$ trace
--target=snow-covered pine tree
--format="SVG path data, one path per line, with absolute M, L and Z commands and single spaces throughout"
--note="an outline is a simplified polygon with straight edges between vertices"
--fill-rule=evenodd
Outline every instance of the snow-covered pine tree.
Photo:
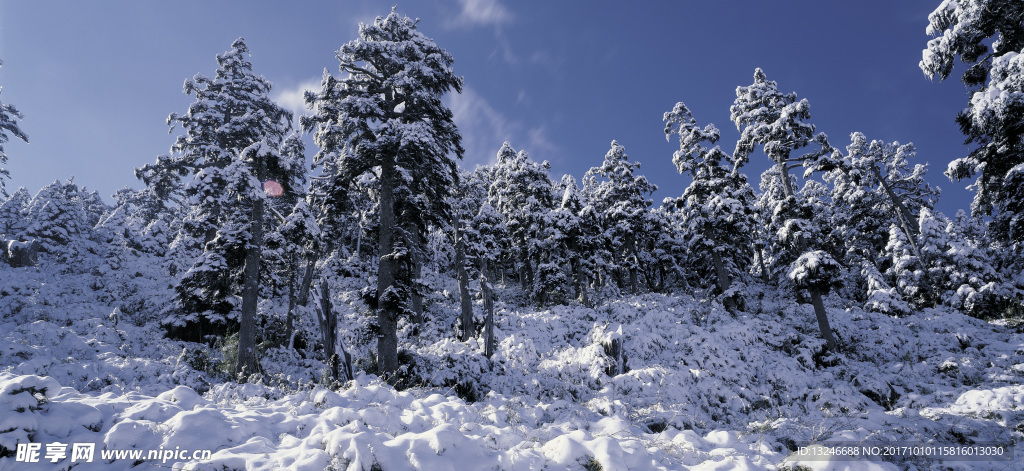
M 969 143 L 976 147 L 966 156 L 952 161 L 945 174 L 951 179 L 960 180 L 977 176 L 972 211 L 975 216 L 991 215 L 993 219 L 988 228 L 998 242 L 1024 244 L 1024 54 L 1024 3 L 1016 0 L 945 0 L 929 16 L 928 34 L 936 37 L 928 41 L 919 65 L 926 75 L 944 80 L 950 75 L 958 59 L 968 67 L 961 79 L 972 94 L 968 107 L 959 114 L 956 119 Z
M 653 201 L 649 197 L 658 188 L 641 175 L 634 175 L 641 165 L 638 161 L 629 161 L 624 147 L 612 140 L 610 149 L 606 154 L 601 166 L 592 168 L 586 172 L 583 181 L 583 191 L 599 215 L 606 240 L 607 248 L 613 256 L 613 265 L 617 270 L 613 275 L 620 280 L 619 285 L 633 293 L 639 293 L 640 249 L 646 245 L 641 238 L 646 236 L 644 230 Z
M 671 140 L 672 135 L 677 135 L 680 147 L 673 155 L 673 162 L 680 173 L 688 173 L 692 180 L 681 196 L 673 202 L 682 218 L 681 224 L 689 253 L 696 257 L 710 257 L 719 293 L 723 296 L 723 304 L 732 311 L 739 308 L 744 301 L 740 295 L 730 293 L 733 281 L 745 275 L 751 262 L 752 235 L 756 224 L 754 217 L 754 192 L 740 171 L 742 161 L 735 161 L 715 144 L 720 136 L 719 129 L 710 124 L 701 129 L 684 103 L 678 102 L 672 110 L 664 115 L 666 139 Z M 707 267 L 706 259 L 690 265 L 696 268 Z
M 581 191 L 573 177 L 569 175 L 564 175 L 561 180 L 562 196 L 561 201 L 552 218 L 562 235 L 561 239 L 569 262 L 566 266 L 570 274 L 572 289 L 574 293 L 573 298 L 585 305 L 590 305 L 588 293 L 590 282 L 593 276 L 593 265 L 592 256 L 593 252 L 592 239 L 587 236 L 585 215 L 584 210 L 586 206 Z
M 134 224 L 144 227 L 159 217 L 169 215 L 172 211 L 165 204 L 150 188 L 136 189 L 126 186 L 114 192 L 112 196 L 115 207 L 127 206 L 131 209 L 128 212 L 130 218 Z
M 919 306 L 946 305 L 978 317 L 993 317 L 998 312 L 996 308 L 1005 306 L 1006 300 L 1015 294 L 1011 284 L 1005 282 L 992 262 L 998 260 L 985 245 L 980 245 L 969 237 L 970 228 L 963 228 L 940 213 L 933 212 L 927 208 L 922 208 L 917 220 L 918 230 L 918 245 L 927 262 L 915 266 L 903 260 L 913 260 L 900 237 L 893 241 L 893 255 L 896 260 L 893 270 L 899 283 L 897 287 L 905 292 L 905 296 Z
M 553 183 L 549 177 L 550 165 L 547 161 L 539 163 L 533 161 L 525 151 L 516 152 L 506 141 L 497 154 L 497 160 L 494 166 L 493 181 L 488 191 L 488 203 L 504 216 L 504 226 L 509 236 L 501 250 L 506 256 L 505 264 L 513 266 L 524 291 L 533 293 L 536 280 L 537 266 L 540 262 L 538 239 L 542 237 L 545 226 L 544 216 L 554 207 L 554 196 Z
M 131 205 L 119 205 L 103 217 L 95 227 L 94 229 L 100 237 L 100 242 L 111 245 L 138 250 L 141 248 L 140 241 L 141 232 L 143 228 L 135 224 L 129 213 L 132 211 Z
M 651 223 L 657 228 L 655 232 L 656 236 L 651 239 L 649 270 L 648 278 L 655 280 L 651 289 L 656 292 L 662 292 L 675 288 L 688 289 L 692 287 L 686 279 L 687 271 L 685 267 L 691 255 L 688 251 L 687 241 L 684 235 L 687 229 L 683 224 L 683 219 L 675 205 L 676 198 L 665 198 L 660 206 L 651 211 Z
M 78 186 L 70 180 L 64 181 L 57 180 L 39 190 L 26 207 L 24 214 L 28 223 L 24 233 L 25 238 L 39 240 L 43 251 L 57 255 L 69 256 L 74 254 L 76 248 L 67 246 L 76 240 L 88 237 L 92 227 L 89 223 L 89 216 L 83 203 Z
M 283 193 L 279 196 L 267 199 L 267 232 L 262 257 L 266 266 L 262 273 L 261 288 L 266 292 L 260 296 L 271 296 L 279 299 L 288 297 L 288 309 L 285 321 L 285 333 L 289 345 L 294 346 L 299 304 L 308 298 L 315 263 L 321 256 L 323 249 L 323 236 L 314 211 L 310 206 L 307 190 L 308 178 L 305 157 L 305 148 L 299 133 L 291 133 L 282 144 L 280 152 L 281 180 L 276 182 L 282 185 Z
M 7 197 L 6 185 L 6 181 L 10 176 L 9 172 L 4 165 L 9 161 L 3 146 L 9 139 L 9 135 L 16 137 L 28 143 L 28 137 L 21 129 L 18 121 L 24 117 L 13 105 L 0 103 L 0 197 Z M 0 67 L 4 64 L 0 61 Z
M 869 142 L 864 134 L 855 132 L 851 136 L 851 142 L 847 147 L 847 154 L 840 158 L 835 169 L 824 174 L 824 179 L 832 184 L 831 198 L 834 203 L 831 220 L 831 242 L 843 249 L 836 251 L 843 254 L 845 266 L 859 267 L 849 285 L 857 285 L 867 291 L 853 294 L 859 299 L 878 289 L 871 286 L 889 285 L 885 280 L 868 278 L 887 270 L 891 256 L 884 251 L 888 241 L 888 228 L 894 224 L 903 232 L 909 249 L 919 258 L 921 253 L 917 246 L 917 215 L 923 207 L 932 208 L 940 191 L 931 187 L 924 179 L 927 167 L 923 164 L 910 165 L 909 161 L 915 157 L 913 144 L 887 143 L 875 140 Z M 863 263 L 871 263 L 876 267 L 874 271 L 863 268 Z M 904 312 L 901 305 L 894 308 L 893 312 Z M 876 308 L 880 301 L 870 301 Z
M 789 173 L 790 169 L 800 166 L 805 167 L 804 178 L 808 177 L 816 171 L 829 170 L 831 148 L 824 133 L 814 134 L 814 126 L 804 121 L 810 118 L 809 105 L 806 99 L 798 101 L 796 93 L 784 94 L 778 91 L 777 82 L 769 81 L 759 67 L 755 72 L 753 85 L 736 87 L 736 100 L 730 109 L 731 119 L 741 133 L 734 152 L 734 160 L 742 166 L 757 146 L 762 146 L 764 152 L 774 163 L 775 181 L 785 198 L 776 203 L 772 209 L 772 227 L 777 228 L 776 235 L 783 246 L 790 248 L 796 257 L 787 275 L 797 286 L 807 290 L 814 308 L 819 329 L 830 351 L 836 351 L 837 345 L 831 330 L 823 302 L 822 295 L 832 283 L 831 275 L 835 274 L 838 264 L 827 252 L 817 249 L 823 241 L 811 239 L 809 235 L 820 232 L 820 227 L 814 227 L 824 221 L 813 221 L 813 208 L 796 192 Z M 813 143 L 818 145 L 819 149 L 795 158 L 792 153 Z
M 256 373 L 261 370 L 256 350 L 256 319 L 259 296 L 268 200 L 277 196 L 265 189 L 264 182 L 280 180 L 286 184 L 290 184 L 287 178 L 288 169 L 279 151 L 281 143 L 262 140 L 244 149 L 239 156 L 238 165 L 229 165 L 228 169 L 237 168 L 237 172 L 229 191 L 239 202 L 234 220 L 240 222 L 245 237 L 238 352 L 237 363 L 234 370 L 235 375 Z
M 138 249 L 145 252 L 163 256 L 174 235 L 170 221 L 181 221 L 176 215 L 177 207 L 168 207 L 149 187 L 139 190 L 124 186 L 112 195 L 116 208 L 124 208 L 128 224 L 138 229 L 137 237 Z
M 486 201 L 488 183 L 482 179 L 482 172 L 470 172 L 461 171 L 459 182 L 452 193 L 449 204 L 452 208 L 453 218 L 452 244 L 455 248 L 454 269 L 458 285 L 460 301 L 460 313 L 461 341 L 468 341 L 474 334 L 472 300 L 469 289 L 470 277 L 470 268 L 479 257 L 480 243 L 480 234 L 473 225 L 473 218 Z
M 230 51 L 217 56 L 218 68 L 214 78 L 199 75 L 185 82 L 184 92 L 197 98 L 184 115 L 170 114 L 168 125 L 180 124 L 184 131 L 172 148 L 172 156 L 160 156 L 156 163 L 137 169 L 136 173 L 159 197 L 178 202 L 187 213 L 176 246 L 198 255 L 177 286 L 179 310 L 165 320 L 172 335 L 198 339 L 207 333 L 223 333 L 236 307 L 235 296 L 241 295 L 239 322 L 239 352 L 236 372 L 251 373 L 260 370 L 255 354 L 255 328 L 267 193 L 263 191 L 263 182 L 270 180 L 283 182 L 287 191 L 289 165 L 281 156 L 280 149 L 290 126 L 291 114 L 269 98 L 271 82 L 254 74 L 248 57 L 249 49 L 241 37 L 232 43 Z M 180 186 L 180 178 L 193 177 L 186 187 Z
M 32 197 L 24 187 L 21 187 L 2 202 L 0 205 L 0 239 L 15 239 L 27 228 L 26 219 L 23 213 L 27 208 Z
M 567 191 L 571 194 L 576 188 L 575 181 L 570 177 L 552 188 L 554 194 L 562 196 L 561 201 L 552 201 L 553 206 L 542 216 L 541 235 L 534 241 L 538 255 L 537 262 L 537 279 L 533 288 L 534 296 L 542 305 L 563 304 L 574 297 L 575 285 L 570 270 L 576 257 L 573 249 L 578 248 L 579 221 L 576 213 L 572 211 L 572 201 L 566 202 L 565 198 Z M 561 206 L 562 202 L 567 203 L 566 207 Z
M 454 206 L 453 210 L 461 214 L 465 234 L 468 263 L 476 270 L 482 270 L 482 262 L 486 259 L 489 270 L 496 270 L 497 261 L 501 259 L 501 247 L 499 241 L 504 240 L 504 218 L 488 202 L 488 192 L 493 180 L 493 167 L 488 165 L 479 166 L 471 172 L 463 172 L 460 178 L 458 194 L 464 195 L 463 201 Z M 493 271 L 484 274 L 494 280 Z
M 328 176 L 337 200 L 344 201 L 349 185 L 363 174 L 379 167 L 379 221 L 378 248 L 381 254 L 377 277 L 376 306 L 378 317 L 378 365 L 380 374 L 391 375 L 398 369 L 397 318 L 413 313 L 414 274 L 429 223 L 440 227 L 451 219 L 444 201 L 458 177 L 455 157 L 461 158 L 463 150 L 452 112 L 442 104 L 441 96 L 451 90 L 462 91 L 462 79 L 452 72 L 452 57 L 417 29 L 417 21 L 393 11 L 385 17 L 377 17 L 372 24 L 360 24 L 358 39 L 343 45 L 337 54 L 340 70 L 348 76 L 338 81 L 326 74 L 320 93 L 307 93 L 306 100 L 315 114 L 302 120 L 304 129 L 315 132 L 315 141 L 320 148 L 315 161 L 320 166 L 329 163 L 336 171 Z

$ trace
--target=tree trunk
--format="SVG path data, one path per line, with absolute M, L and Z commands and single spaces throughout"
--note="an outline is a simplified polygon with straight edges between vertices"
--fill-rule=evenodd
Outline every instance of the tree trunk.
M 257 197 L 253 202 L 251 213 L 251 239 L 246 247 L 243 278 L 242 304 L 241 308 L 237 360 L 234 372 L 236 376 L 254 374 L 260 371 L 255 344 L 255 325 L 259 291 L 259 278 L 262 250 L 263 234 L 264 200 Z
M 296 297 L 296 278 L 298 265 L 295 254 L 292 252 L 289 262 L 288 285 L 288 297 L 289 303 L 286 321 L 286 332 L 288 339 L 288 350 L 294 349 L 294 338 L 296 333 L 294 320 L 295 316 L 295 309 L 297 305 Z
M 305 267 L 304 270 L 302 279 L 297 297 L 297 305 L 302 306 L 308 306 L 308 298 L 311 287 L 314 272 L 316 255 L 310 254 Z
M 828 350 L 832 352 L 837 352 L 838 348 L 837 343 L 833 335 L 821 295 L 816 287 L 812 286 L 808 290 L 810 294 L 815 313 L 818 326 L 827 345 Z
M 822 298 L 821 294 L 814 285 L 808 288 L 820 332 L 827 345 L 828 351 L 837 352 L 837 345 L 832 332 Z M 777 165 L 780 170 L 780 175 L 783 180 L 783 189 L 787 197 L 791 196 L 795 196 L 795 192 L 791 185 L 787 168 L 784 161 L 778 161 Z M 802 236 L 798 236 L 796 242 L 798 252 L 803 253 L 808 246 Z
M 426 244 L 421 235 L 415 226 L 411 225 L 405 228 L 407 233 L 411 236 L 410 244 L 411 268 L 412 266 L 411 304 L 413 320 L 417 325 L 422 324 L 423 320 L 423 297 L 420 291 L 420 279 L 423 267 L 423 259 L 422 255 L 426 250 L 425 246 Z
M 461 340 L 465 342 L 471 338 L 474 332 L 473 322 L 472 303 L 468 286 L 469 280 L 466 268 L 465 242 L 460 228 L 456 227 L 456 255 L 455 260 L 458 285 L 460 295 L 461 317 L 460 315 L 462 332 Z
M 524 239 L 521 244 L 523 248 L 523 256 L 521 262 L 523 267 L 521 272 L 522 288 L 529 293 L 533 289 L 534 279 L 535 281 L 532 263 L 528 246 L 528 242 Z
M 712 249 L 711 252 L 713 264 L 716 275 L 717 284 L 721 293 L 724 295 L 731 287 L 731 278 L 720 255 L 716 250 Z M 738 307 L 737 300 L 732 296 L 723 296 L 723 304 L 729 312 L 734 312 Z
M 492 294 L 487 275 L 487 259 L 481 259 L 481 290 L 483 297 L 483 305 L 485 316 L 485 330 L 484 334 L 485 340 L 485 355 L 489 360 L 493 354 L 495 349 L 494 326 L 494 312 Z
M 359 220 L 357 226 L 357 232 L 356 243 L 354 253 L 358 259 L 360 256 L 362 235 L 363 231 L 362 223 L 363 219 L 363 214 L 361 210 L 359 213 Z
M 377 308 L 378 326 L 377 362 L 379 375 L 392 381 L 398 368 L 397 339 L 397 322 L 401 300 L 396 299 L 395 285 L 399 262 L 393 254 L 396 225 L 394 209 L 395 161 L 383 163 L 381 171 L 380 192 L 379 244 L 380 256 L 377 283 L 377 294 L 378 304 Z
M 880 183 L 884 191 L 890 200 L 902 228 L 915 255 L 925 267 L 927 261 L 923 258 L 916 239 L 917 235 L 917 231 L 911 223 L 913 216 L 906 207 L 901 198 L 896 195 L 875 166 L 871 166 L 871 170 Z
M 755 242 L 754 247 L 755 256 L 757 257 L 760 268 L 762 275 L 762 279 L 765 284 L 770 284 L 770 277 L 765 264 L 763 246 Z
M 339 368 L 340 364 L 337 352 L 337 316 L 333 308 L 331 301 L 331 297 L 327 280 L 322 280 L 320 287 L 320 295 L 319 306 L 317 310 L 318 318 L 320 324 L 323 344 L 324 348 L 324 357 L 330 367 L 332 379 L 339 382 Z
M 589 302 L 587 294 L 586 277 L 582 272 L 582 263 L 578 254 L 574 254 L 571 263 L 573 274 L 574 283 L 576 287 L 576 299 L 585 306 L 589 305 Z
M 628 272 L 630 288 L 630 294 L 638 294 L 638 277 L 637 273 L 639 262 L 636 244 L 636 235 L 632 234 L 629 238 L 629 256 L 632 260 L 629 267 Z

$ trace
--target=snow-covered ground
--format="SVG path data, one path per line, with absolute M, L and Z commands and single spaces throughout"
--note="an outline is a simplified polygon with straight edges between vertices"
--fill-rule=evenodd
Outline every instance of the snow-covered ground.
M 500 292 L 496 316 L 499 347 L 491 365 L 481 354 L 481 342 L 455 342 L 451 329 L 456 317 L 454 291 L 440 288 L 431 301 L 432 320 L 414 336 L 409 325 L 402 331 L 411 382 L 418 385 L 399 392 L 374 376 L 360 373 L 355 381 L 333 388 L 322 380 L 323 365 L 277 349 L 267 353 L 265 381 L 240 385 L 192 368 L 182 350 L 207 351 L 214 362 L 216 349 L 162 339 L 158 326 L 127 311 L 129 302 L 158 304 L 167 298 L 167 288 L 141 272 L 130 289 L 115 299 L 105 295 L 111 288 L 91 286 L 90 278 L 49 269 L 0 267 L 0 444 L 12 456 L 19 443 L 43 443 L 37 464 L 0 457 L 0 470 L 182 469 L 435 470 L 602 470 L 854 469 L 1024 469 L 1024 400 L 1024 341 L 1016 328 L 991 324 L 943 310 L 927 310 L 899 319 L 831 303 L 829 313 L 843 352 L 824 356 L 811 310 L 775 293 L 750 293 L 746 312 L 733 316 L 716 303 L 685 296 L 650 294 L 621 298 L 592 308 L 565 305 L 541 310 L 518 305 L 515 290 Z M 824 441 L 869 443 L 1008 444 L 1015 455 L 1010 461 L 952 462 L 916 456 L 887 463 L 868 461 L 800 461 L 794 451 L 803 443 Z M 340 292 L 335 297 L 349 350 L 365 365 L 369 347 L 358 333 L 366 318 L 355 293 Z M 99 459 L 100 450 L 211 450 L 210 459 Z M 628 372 L 616 375 L 603 344 L 613 337 L 623 338 Z M 72 443 L 95 443 L 94 462 L 71 462 Z M 68 456 L 51 464 L 45 444 L 68 444 Z

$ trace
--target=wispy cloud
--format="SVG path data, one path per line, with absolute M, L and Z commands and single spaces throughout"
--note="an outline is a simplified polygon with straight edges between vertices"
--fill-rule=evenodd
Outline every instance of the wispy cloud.
M 508 141 L 517 149 L 524 149 L 536 160 L 551 160 L 552 156 L 557 155 L 558 147 L 546 135 L 544 126 L 529 127 L 520 121 L 509 118 L 497 110 L 481 95 L 467 85 L 461 94 L 450 95 L 447 100 L 463 139 L 463 146 L 466 151 L 463 164 L 465 168 L 472 168 L 476 165 L 493 164 L 496 160 L 496 155 L 503 142 Z
M 272 93 L 272 99 L 282 107 L 292 112 L 296 121 L 302 115 L 308 112 L 304 99 L 304 94 L 306 90 L 316 91 L 320 89 L 321 85 L 321 79 L 308 79 L 290 88 L 284 88 L 276 90 Z
M 448 104 L 453 113 L 455 121 L 463 138 L 463 146 L 465 150 L 464 160 L 466 168 L 471 168 L 476 165 L 490 164 L 496 161 L 496 152 L 504 141 L 513 140 L 513 126 L 505 116 L 493 108 L 486 100 L 470 87 L 465 86 L 462 93 L 449 95 Z
M 529 129 L 526 134 L 527 146 L 528 151 L 532 155 L 539 156 L 534 160 L 541 160 L 558 161 L 558 146 L 551 141 L 546 134 L 546 127 L 542 125 Z
M 486 26 L 490 25 L 499 26 L 513 20 L 513 16 L 509 10 L 497 0 L 458 0 L 462 8 L 460 14 L 450 22 L 456 26 Z
M 498 57 L 508 65 L 515 66 L 521 62 L 515 53 L 509 40 L 503 33 L 502 27 L 515 20 L 514 14 L 498 0 L 457 0 L 458 6 L 458 12 L 451 15 L 444 25 L 447 29 L 471 29 L 483 27 L 493 27 L 496 47 L 491 54 L 491 58 Z

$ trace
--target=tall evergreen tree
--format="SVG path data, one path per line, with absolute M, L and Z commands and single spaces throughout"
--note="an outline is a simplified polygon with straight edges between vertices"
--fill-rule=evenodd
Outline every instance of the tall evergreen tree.
M 879 290 L 889 290 L 888 283 L 880 277 L 888 268 L 891 257 L 885 250 L 889 240 L 889 227 L 895 225 L 904 233 L 903 240 L 916 258 L 925 261 L 917 244 L 918 236 L 917 216 L 922 208 L 933 208 L 939 193 L 925 181 L 926 165 L 917 163 L 911 167 L 909 162 L 916 156 L 913 144 L 885 143 L 877 140 L 869 142 L 862 133 L 853 133 L 845 155 L 840 158 L 836 167 L 824 175 L 825 180 L 832 183 L 831 242 L 841 249 L 835 251 L 841 254 L 845 265 L 856 270 L 848 287 L 855 290 L 851 294 L 859 298 Z M 880 301 L 870 301 L 882 311 Z M 874 269 L 865 268 L 865 264 L 873 265 Z M 900 306 L 893 312 L 904 312 Z
M 9 161 L 3 146 L 9 139 L 9 134 L 28 143 L 28 137 L 21 129 L 18 121 L 24 117 L 13 105 L 0 103 L 0 197 L 7 197 L 6 185 L 6 181 L 10 176 L 9 172 L 4 165 Z M 4 63 L 0 61 L 0 67 Z
M 443 226 L 450 218 L 444 200 L 458 178 L 455 156 L 461 158 L 464 150 L 451 111 L 442 104 L 441 96 L 452 89 L 461 92 L 463 80 L 452 72 L 452 57 L 417 29 L 417 21 L 397 14 L 394 9 L 385 17 L 377 17 L 372 24 L 360 24 L 358 39 L 343 45 L 337 54 L 345 79 L 325 78 L 320 93 L 307 93 L 306 100 L 316 114 L 302 120 L 306 130 L 315 131 L 316 144 L 320 147 L 315 164 L 336 169 L 327 177 L 337 200 L 344 201 L 350 183 L 365 173 L 378 168 L 380 189 L 378 199 L 379 220 L 378 249 L 381 255 L 378 269 L 376 299 L 378 330 L 378 372 L 389 376 L 398 369 L 398 318 L 413 313 L 414 271 L 422 251 L 428 224 Z
M 508 236 L 502 250 L 518 276 L 523 290 L 535 294 L 540 294 L 535 288 L 538 266 L 541 262 L 541 254 L 538 242 L 543 236 L 547 222 L 544 217 L 554 206 L 554 196 L 553 183 L 550 178 L 550 164 L 546 161 L 539 163 L 532 160 L 526 151 L 517 152 L 506 141 L 499 150 L 494 168 L 493 181 L 488 191 L 488 203 L 505 217 L 504 226 Z
M 612 254 L 614 266 L 626 280 L 621 284 L 634 293 L 639 292 L 638 279 L 641 258 L 640 249 L 644 246 L 645 226 L 649 217 L 648 211 L 653 202 L 649 197 L 658 188 L 641 175 L 634 175 L 640 166 L 640 162 L 628 160 L 624 147 L 612 140 L 610 149 L 606 154 L 601 166 L 592 168 L 585 174 L 583 191 L 600 216 L 609 250 Z
M 239 330 L 239 350 L 235 372 L 248 374 L 260 370 L 255 348 L 255 328 L 268 193 L 263 190 L 264 182 L 275 181 L 291 192 L 289 174 L 293 165 L 281 156 L 281 149 L 290 126 L 292 114 L 270 99 L 271 82 L 254 74 L 248 56 L 249 50 L 242 38 L 232 42 L 230 51 L 217 56 L 218 68 L 213 78 L 200 75 L 185 82 L 184 92 L 197 98 L 184 115 L 171 114 L 167 120 L 172 129 L 179 123 L 184 131 L 172 147 L 172 155 L 158 157 L 157 162 L 137 169 L 136 173 L 158 197 L 178 202 L 187 213 L 177 245 L 198 255 L 184 274 L 176 288 L 180 311 L 166 319 L 172 330 L 190 338 L 201 337 L 204 326 L 222 332 L 226 321 L 237 314 Z M 186 186 L 179 183 L 182 177 L 192 177 Z M 241 306 L 235 306 L 238 294 L 241 298 Z
M 803 165 L 805 178 L 819 170 L 829 170 L 831 148 L 824 133 L 814 134 L 814 126 L 804 121 L 810 118 L 809 105 L 806 99 L 798 101 L 796 93 L 782 94 L 774 81 L 768 81 L 763 71 L 759 68 L 755 70 L 753 85 L 736 87 L 736 100 L 731 108 L 731 119 L 742 133 L 733 155 L 736 162 L 745 163 L 756 146 L 762 146 L 764 152 L 773 161 L 776 180 L 784 197 L 772 210 L 773 226 L 778 228 L 776 234 L 782 244 L 791 248 L 795 257 L 788 276 L 799 287 L 807 290 L 813 305 L 820 332 L 830 350 L 835 351 L 837 346 L 830 327 L 822 296 L 832 284 L 838 263 L 825 251 L 818 249 L 822 241 L 808 238 L 821 231 L 813 217 L 814 210 L 797 192 L 788 172 L 793 168 Z M 793 151 L 809 146 L 814 141 L 820 149 L 801 156 L 792 156 Z
M 955 160 L 949 164 L 946 175 L 955 181 L 977 176 L 972 211 L 975 216 L 991 215 L 993 220 L 989 227 L 997 241 L 1024 244 L 1024 54 L 1024 4 L 1016 0 L 946 0 L 929 17 L 928 35 L 938 36 L 928 41 L 919 65 L 926 75 L 944 80 L 950 75 L 958 59 L 968 67 L 961 78 L 972 94 L 968 107 L 955 118 L 966 137 L 966 143 L 976 146 L 967 156 Z
M 735 161 L 716 145 L 710 149 L 706 146 L 716 144 L 721 134 L 713 124 L 700 128 L 686 106 L 681 102 L 664 115 L 666 138 L 670 140 L 673 134 L 678 136 L 680 148 L 673 155 L 673 162 L 680 173 L 688 173 L 693 180 L 675 203 L 679 208 L 690 254 L 710 254 L 719 292 L 724 295 L 724 305 L 732 311 L 742 304 L 742 298 L 730 293 L 733 281 L 748 271 L 755 222 L 753 216 L 754 193 L 740 170 L 742 161 Z
M 585 305 L 590 305 L 588 292 L 590 281 L 593 276 L 593 265 L 591 257 L 593 250 L 592 239 L 588 236 L 586 228 L 587 220 L 584 211 L 586 206 L 580 189 L 571 175 L 564 175 L 561 184 L 564 189 L 559 207 L 555 211 L 553 218 L 556 222 L 555 226 L 562 232 L 562 239 L 569 262 L 567 266 L 572 275 L 571 284 L 575 292 L 574 298 Z

